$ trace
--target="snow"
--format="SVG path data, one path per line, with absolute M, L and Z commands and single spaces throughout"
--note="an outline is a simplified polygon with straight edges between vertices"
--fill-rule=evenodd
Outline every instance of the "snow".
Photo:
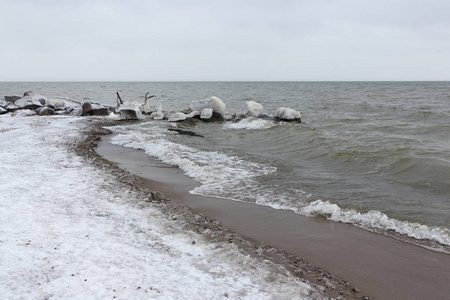
M 13 117 L 4 114 L 0 119 L 0 293 L 3 299 L 102 299 L 106 298 L 131 299 L 153 298 L 164 299 L 302 299 L 307 297 L 311 287 L 295 278 L 279 265 L 259 261 L 246 255 L 233 244 L 207 242 L 201 235 L 182 230 L 177 221 L 168 220 L 158 208 L 143 202 L 127 187 L 119 185 L 111 175 L 88 164 L 68 150 L 66 144 L 76 142 L 86 122 L 84 118 L 72 117 Z

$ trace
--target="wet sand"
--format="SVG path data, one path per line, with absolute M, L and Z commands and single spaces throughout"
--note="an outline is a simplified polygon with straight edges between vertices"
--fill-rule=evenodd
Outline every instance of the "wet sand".
M 238 234 L 252 238 L 303 258 L 315 265 L 350 282 L 360 290 L 359 296 L 367 295 L 374 299 L 447 299 L 450 294 L 450 255 L 431 251 L 382 235 L 365 231 L 348 224 L 332 222 L 322 218 L 307 218 L 288 211 L 275 210 L 268 207 L 222 199 L 196 196 L 189 193 L 197 184 L 175 167 L 166 165 L 147 156 L 144 152 L 113 145 L 106 139 L 99 144 L 97 151 L 100 155 L 124 169 L 142 178 L 149 189 L 161 191 L 173 201 L 188 205 L 192 210 L 217 220 Z

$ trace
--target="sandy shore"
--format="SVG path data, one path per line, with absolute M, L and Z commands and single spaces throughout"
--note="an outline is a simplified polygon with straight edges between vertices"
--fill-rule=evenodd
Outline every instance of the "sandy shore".
M 226 241 L 234 244 L 250 255 L 263 261 L 267 259 L 283 266 L 295 276 L 317 288 L 323 293 L 323 298 L 340 299 L 371 299 L 346 280 L 312 264 L 303 258 L 261 241 L 237 232 L 230 226 L 225 226 L 218 218 L 212 217 L 214 209 L 209 215 L 208 210 L 204 210 L 190 201 L 192 195 L 188 194 L 186 189 L 191 189 L 194 182 L 180 173 L 178 169 L 150 160 L 144 162 L 138 157 L 133 157 L 133 153 L 139 156 L 139 151 L 130 151 L 121 147 L 117 147 L 107 142 L 107 137 L 110 132 L 101 127 L 105 125 L 112 125 L 107 122 L 93 121 L 89 131 L 85 131 L 85 138 L 83 142 L 72 145 L 74 151 L 85 158 L 92 164 L 99 168 L 107 170 L 116 177 L 120 184 L 124 184 L 134 192 L 142 194 L 142 198 L 163 210 L 167 217 L 181 221 L 185 229 L 199 233 L 212 242 L 221 242 Z M 104 154 L 105 147 L 109 153 L 116 157 L 129 158 L 138 166 L 146 168 L 151 167 L 156 178 L 148 179 L 137 171 L 129 172 L 126 164 L 116 162 L 110 157 L 106 158 L 98 153 Z M 178 174 L 176 185 L 168 179 L 166 172 Z
M 220 199 L 200 197 L 187 193 L 197 184 L 179 172 L 180 170 L 151 159 L 142 152 L 112 145 L 105 139 L 101 141 L 108 132 L 95 124 L 87 134 L 85 142 L 76 146 L 76 151 L 100 167 L 109 169 L 123 182 L 148 196 L 148 200 L 164 205 L 167 215 L 171 218 L 183 219 L 186 229 L 202 233 L 207 238 L 219 241 L 227 240 L 246 250 L 250 255 L 270 260 L 283 265 L 294 274 L 300 278 L 318 286 L 325 286 L 324 296 L 334 298 L 341 297 L 347 299 L 369 299 L 368 295 L 374 299 L 417 299 L 446 298 L 450 293 L 450 288 L 447 283 L 450 276 L 450 255 L 434 252 L 381 235 L 361 230 L 351 225 L 331 222 L 320 218 L 306 218 L 287 211 L 280 211 L 250 204 Z M 97 152 L 94 150 L 100 142 Z M 161 191 L 163 194 L 151 192 Z

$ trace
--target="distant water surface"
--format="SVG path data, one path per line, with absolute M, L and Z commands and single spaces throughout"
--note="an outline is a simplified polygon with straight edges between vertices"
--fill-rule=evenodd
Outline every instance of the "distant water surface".
M 27 90 L 33 90 L 49 97 L 60 96 L 82 101 L 95 101 L 113 106 L 116 101 L 115 93 L 119 91 L 123 99 L 142 102 L 147 91 L 159 96 L 166 114 L 187 109 L 191 101 L 205 99 L 215 95 L 225 102 L 230 113 L 236 113 L 246 101 L 261 102 L 267 114 L 273 114 L 278 107 L 288 107 L 301 111 L 303 124 L 277 123 L 259 119 L 246 119 L 239 122 L 226 122 L 222 124 L 200 123 L 189 129 L 206 137 L 198 138 L 178 135 L 165 129 L 173 125 L 165 121 L 146 120 L 138 123 L 119 124 L 114 130 L 119 134 L 112 141 L 121 145 L 145 150 L 147 154 L 179 167 L 202 185 L 191 193 L 257 203 L 279 209 L 288 209 L 307 216 L 321 215 L 335 221 L 352 223 L 357 226 L 391 235 L 438 250 L 448 252 L 450 244 L 450 82 L 85 82 L 0 83 L 1 95 L 20 94 Z

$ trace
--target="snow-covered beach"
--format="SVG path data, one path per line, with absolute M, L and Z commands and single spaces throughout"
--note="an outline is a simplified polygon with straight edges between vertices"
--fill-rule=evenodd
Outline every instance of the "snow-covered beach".
M 106 171 L 95 167 L 70 150 L 70 146 L 78 143 L 91 120 L 74 117 L 13 117 L 4 114 L 0 119 L 0 150 L 1 158 L 0 181 L 0 293 L 4 299 L 49 299 L 53 298 L 88 299 L 118 298 L 125 299 L 159 298 L 164 299 L 292 299 L 324 298 L 323 287 L 315 286 L 293 275 L 280 265 L 250 256 L 232 243 L 224 242 L 220 243 L 207 241 L 202 235 L 183 229 L 178 220 L 169 220 L 155 204 L 143 201 L 142 196 L 129 186 L 118 183 L 117 178 Z

